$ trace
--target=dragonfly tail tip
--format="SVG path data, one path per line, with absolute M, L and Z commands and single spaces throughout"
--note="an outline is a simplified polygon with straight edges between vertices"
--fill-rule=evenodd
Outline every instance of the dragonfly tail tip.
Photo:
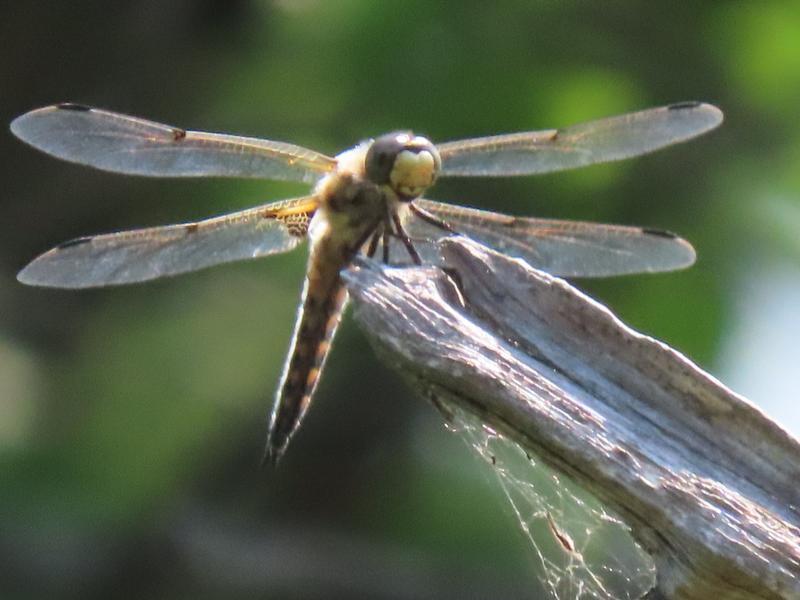
M 279 448 L 269 443 L 268 443 L 261 461 L 261 468 L 263 469 L 268 467 L 277 468 L 278 463 L 283 455 L 284 451 L 284 448 Z

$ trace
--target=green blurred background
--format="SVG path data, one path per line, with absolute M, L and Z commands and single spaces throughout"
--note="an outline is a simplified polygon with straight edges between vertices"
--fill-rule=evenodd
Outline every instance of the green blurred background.
M 304 269 L 305 251 L 137 286 L 77 292 L 25 288 L 14 274 L 39 252 L 73 236 L 139 226 L 185 221 L 297 194 L 304 187 L 266 182 L 145 180 L 105 174 L 55 161 L 20 144 L 8 131 L 0 137 L 3 176 L 0 269 L 0 594 L 3 598 L 176 597 L 538 597 L 531 551 L 488 476 L 459 439 L 445 430 L 438 414 L 379 363 L 349 317 L 344 322 L 312 409 L 277 472 L 259 470 L 267 416 L 289 339 Z M 675 230 L 694 242 L 700 259 L 691 271 L 579 283 L 632 325 L 675 346 L 758 404 L 794 432 L 800 431 L 796 346 L 800 327 L 800 2 L 460 1 L 119 1 L 79 0 L 68 2 L 0 3 L 0 122 L 38 106 L 67 100 L 105 107 L 181 126 L 286 140 L 332 153 L 387 130 L 410 127 L 436 141 L 556 126 L 694 98 L 716 103 L 727 113 L 723 128 L 698 140 L 634 161 L 535 178 L 441 182 L 431 197 L 520 214 L 636 224 Z

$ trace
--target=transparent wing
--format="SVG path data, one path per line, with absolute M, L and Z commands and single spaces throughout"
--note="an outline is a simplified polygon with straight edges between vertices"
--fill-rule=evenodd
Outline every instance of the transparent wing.
M 317 206 L 316 198 L 311 196 L 277 202 L 199 222 L 141 229 L 75 239 L 64 243 L 41 255 L 25 267 L 17 276 L 20 282 L 31 285 L 65 288 L 85 288 L 138 282 L 201 269 L 222 263 L 259 257 L 291 250 L 306 238 L 309 218 Z
M 712 105 L 695 102 L 684 102 L 558 129 L 502 135 L 445 143 L 437 146 L 442 160 L 441 176 L 504 176 L 537 174 L 573 168 L 596 163 L 614 161 L 648 153 L 669 145 L 690 139 L 714 128 L 722 122 L 722 112 Z
M 688 242 L 668 232 L 641 228 L 584 222 L 516 217 L 420 199 L 415 204 L 452 226 L 457 232 L 504 253 L 523 259 L 536 268 L 560 277 L 601 277 L 646 272 L 668 271 L 689 266 L 695 261 L 695 252 Z M 448 234 L 417 218 L 411 217 L 405 227 L 413 239 L 436 239 Z
M 181 177 L 198 176 L 245 177 L 299 181 L 312 183 L 335 167 L 335 159 L 308 149 L 285 143 L 230 135 L 190 131 L 108 111 L 67 103 L 41 108 L 22 115 L 11 123 L 11 131 L 23 141 L 44 152 L 67 161 L 87 165 L 103 170 L 136 175 Z

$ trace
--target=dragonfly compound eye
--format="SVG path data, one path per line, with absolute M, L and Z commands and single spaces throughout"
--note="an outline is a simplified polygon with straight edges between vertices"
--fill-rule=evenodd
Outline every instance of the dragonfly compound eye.
M 401 199 L 410 200 L 422 194 L 426 188 L 434 183 L 441 164 L 439 154 L 432 142 L 421 136 L 416 136 L 409 132 L 386 134 L 376 139 L 371 146 L 366 157 L 366 167 L 367 177 L 375 183 L 389 186 Z

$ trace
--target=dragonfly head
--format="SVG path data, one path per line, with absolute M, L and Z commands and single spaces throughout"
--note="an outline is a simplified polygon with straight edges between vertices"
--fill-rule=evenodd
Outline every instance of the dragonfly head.
M 396 193 L 401 201 L 410 201 L 420 196 L 427 188 L 433 184 L 438 174 L 441 164 L 440 156 L 434 145 L 425 137 L 417 136 L 410 132 L 396 132 L 381 136 L 373 141 L 366 155 L 365 164 L 367 178 L 374 183 L 387 186 Z

